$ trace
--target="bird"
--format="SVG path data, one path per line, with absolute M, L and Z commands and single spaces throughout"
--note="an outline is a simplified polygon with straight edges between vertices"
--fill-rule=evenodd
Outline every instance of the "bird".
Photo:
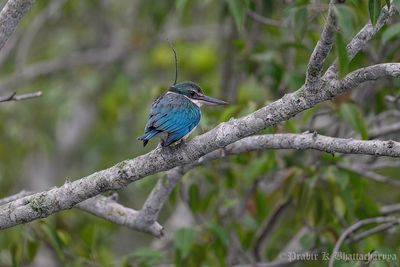
M 147 122 L 142 136 L 137 139 L 143 142 L 143 146 L 146 146 L 149 140 L 157 135 L 161 140 L 160 144 L 163 148 L 173 144 L 177 144 L 186 139 L 189 134 L 194 131 L 200 120 L 201 116 L 201 112 L 200 107 L 203 105 L 224 105 L 228 104 L 227 102 L 205 95 L 199 85 L 193 82 L 189 81 L 176 84 L 176 80 L 166 93 L 158 97 L 152 104 Z

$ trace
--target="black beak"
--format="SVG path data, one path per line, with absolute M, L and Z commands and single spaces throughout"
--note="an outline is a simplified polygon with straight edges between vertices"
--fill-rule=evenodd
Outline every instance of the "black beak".
M 211 97 L 204 95 L 197 95 L 192 98 L 194 99 L 202 101 L 206 104 L 215 105 L 225 105 L 229 104 L 228 102 Z

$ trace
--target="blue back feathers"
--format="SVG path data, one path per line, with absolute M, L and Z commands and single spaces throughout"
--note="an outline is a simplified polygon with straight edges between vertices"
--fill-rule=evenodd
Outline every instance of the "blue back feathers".
M 200 121 L 201 113 L 200 108 L 183 95 L 177 93 L 169 92 L 156 99 L 152 105 L 147 123 L 145 127 L 145 134 L 137 139 L 143 141 L 144 147 L 150 139 L 159 134 L 162 139 L 161 146 L 167 146 L 183 138 L 195 128 Z

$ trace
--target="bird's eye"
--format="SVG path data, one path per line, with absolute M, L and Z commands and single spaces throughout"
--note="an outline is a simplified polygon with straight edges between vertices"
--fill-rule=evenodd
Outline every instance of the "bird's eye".
M 196 92 L 192 90 L 190 92 L 190 96 L 192 96 L 192 97 L 196 95 Z

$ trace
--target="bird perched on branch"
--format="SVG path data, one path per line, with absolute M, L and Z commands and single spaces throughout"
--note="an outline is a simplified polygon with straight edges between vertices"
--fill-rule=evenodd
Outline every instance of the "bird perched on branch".
M 174 83 L 165 94 L 158 97 L 153 103 L 150 112 L 148 120 L 145 127 L 144 134 L 137 139 L 143 142 L 143 146 L 145 146 L 151 138 L 157 136 L 161 138 L 161 146 L 168 146 L 186 138 L 195 128 L 200 121 L 201 113 L 200 107 L 204 104 L 209 105 L 229 104 L 227 102 L 204 95 L 200 86 L 192 82 L 183 82 L 176 85 L 177 77 L 177 59 L 175 50 L 173 49 L 175 57 L 175 79 Z

